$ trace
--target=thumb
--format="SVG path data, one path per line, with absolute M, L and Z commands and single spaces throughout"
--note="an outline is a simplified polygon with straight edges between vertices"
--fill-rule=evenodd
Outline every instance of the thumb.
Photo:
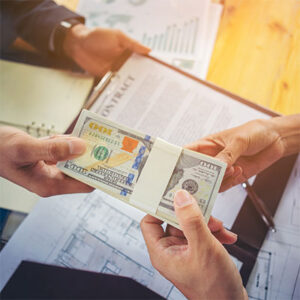
M 79 155 L 84 153 L 86 149 L 85 141 L 79 138 L 74 137 L 62 136 L 57 137 L 52 137 L 48 139 L 35 139 L 34 143 L 30 147 L 30 151 L 27 151 L 27 156 L 25 150 L 25 156 L 29 162 L 35 162 L 41 160 L 49 161 L 53 162 L 62 161 L 74 158 Z
M 144 55 L 148 54 L 151 50 L 149 47 L 145 46 L 137 41 L 129 37 L 122 32 L 121 33 L 121 37 L 120 42 L 123 47 L 139 54 L 144 54 Z
M 244 153 L 245 149 L 244 150 L 245 147 L 243 141 L 235 140 L 229 144 L 225 146 L 225 148 L 216 155 L 215 158 L 227 163 L 227 169 L 232 166 L 243 153 Z
M 202 213 L 196 201 L 186 190 L 180 190 L 175 193 L 174 202 L 175 212 L 181 228 L 188 242 L 192 249 L 199 249 L 199 245 L 205 240 L 209 240 L 211 238 L 211 234 L 205 221 Z

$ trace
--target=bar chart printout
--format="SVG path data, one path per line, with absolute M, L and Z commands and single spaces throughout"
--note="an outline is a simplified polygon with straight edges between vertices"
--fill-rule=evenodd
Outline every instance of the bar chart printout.
M 208 0 L 197 1 L 187 0 L 183 2 L 179 0 L 157 1 L 142 0 L 138 1 L 127 0 L 122 1 L 118 0 L 91 0 L 87 1 L 79 0 L 78 11 L 86 17 L 87 26 L 94 27 L 114 28 L 122 31 L 152 49 L 150 54 L 171 64 L 195 75 L 205 79 L 217 32 L 222 9 L 222 5 L 212 3 Z

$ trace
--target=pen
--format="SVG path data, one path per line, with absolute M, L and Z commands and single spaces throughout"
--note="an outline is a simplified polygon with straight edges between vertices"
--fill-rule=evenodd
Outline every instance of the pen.
M 86 107 L 90 107 L 100 95 L 101 93 L 106 87 L 109 83 L 114 74 L 112 71 L 108 71 L 101 79 L 97 85 L 95 86 L 93 91 L 86 105 Z
M 257 211 L 260 215 L 262 219 L 267 226 L 272 232 L 276 232 L 275 224 L 271 214 L 266 206 L 264 202 L 256 193 L 253 188 L 247 180 L 246 181 L 242 183 L 242 187 L 246 190 L 249 197 Z

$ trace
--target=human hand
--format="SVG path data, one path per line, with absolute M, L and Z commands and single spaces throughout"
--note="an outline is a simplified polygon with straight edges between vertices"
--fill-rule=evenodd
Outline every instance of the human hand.
M 169 280 L 189 299 L 246 299 L 247 295 L 242 283 L 240 275 L 236 267 L 224 247 L 210 231 L 204 220 L 202 213 L 195 199 L 187 191 L 181 190 L 176 193 L 174 200 L 175 212 L 183 232 L 169 225 L 165 233 L 161 225 L 163 222 L 147 214 L 141 222 L 141 228 L 149 253 L 152 264 L 161 274 Z
M 55 136 L 45 139 L 38 139 L 34 138 L 22 131 L 11 127 L 0 127 L 0 176 L 1 176 L 43 197 L 46 197 L 58 194 L 73 193 L 87 193 L 94 189 L 65 175 L 55 165 L 58 161 L 62 161 L 74 158 L 79 155 L 84 153 L 86 148 L 85 142 L 78 138 L 67 136 Z
M 300 115 L 292 115 L 294 116 L 279 117 L 267 120 L 254 120 L 237 127 L 207 136 L 193 143 L 186 146 L 189 149 L 215 157 L 227 163 L 227 170 L 220 189 L 221 192 L 226 190 L 235 185 L 242 183 L 247 179 L 263 170 L 282 157 L 296 152 L 300 150 Z
M 110 68 L 115 59 L 121 55 L 125 49 L 127 49 L 140 54 L 147 54 L 151 50 L 143 45 L 127 36 L 119 30 L 99 28 L 90 29 L 81 23 L 71 28 L 65 39 L 63 47 L 66 54 L 71 58 L 80 66 L 91 74 L 97 76 L 103 76 Z

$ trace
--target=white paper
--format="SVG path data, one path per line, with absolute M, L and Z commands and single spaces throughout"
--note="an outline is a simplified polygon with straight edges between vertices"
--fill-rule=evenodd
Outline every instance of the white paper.
M 114 79 L 108 86 L 91 109 L 93 111 L 112 120 L 154 136 L 160 137 L 171 143 L 183 146 L 211 133 L 236 126 L 257 118 L 269 118 L 269 116 L 213 90 L 149 59 L 135 55 L 125 63 Z M 226 192 L 219 195 L 212 213 L 216 217 L 223 221 L 226 228 L 231 228 L 236 217 L 246 197 L 246 193 L 240 185 Z
M 211 56 L 212 56 L 219 27 L 223 6 L 217 3 L 210 3 L 209 11 L 208 16 L 207 26 L 205 26 L 205 46 L 202 58 L 201 73 L 199 70 L 198 76 L 203 79 L 205 79 L 207 75 L 210 63 Z
M 208 0 L 195 1 L 191 0 L 182 1 L 178 0 L 167 0 L 163 1 L 153 0 L 124 1 L 116 0 L 112 1 L 96 0 L 91 0 L 87 1 L 81 0 L 78 7 L 78 11 L 86 17 L 87 26 L 92 27 L 100 26 L 106 28 L 113 28 L 121 30 L 152 49 L 151 54 L 167 62 L 205 79 L 216 36 L 222 8 L 221 4 L 213 4 Z
M 277 232 L 275 233 L 270 232 L 267 236 L 259 253 L 257 261 L 249 280 L 247 287 L 249 298 L 254 299 L 300 299 L 300 156 L 299 156 L 289 180 L 282 198 L 275 215 L 274 220 L 276 226 Z

